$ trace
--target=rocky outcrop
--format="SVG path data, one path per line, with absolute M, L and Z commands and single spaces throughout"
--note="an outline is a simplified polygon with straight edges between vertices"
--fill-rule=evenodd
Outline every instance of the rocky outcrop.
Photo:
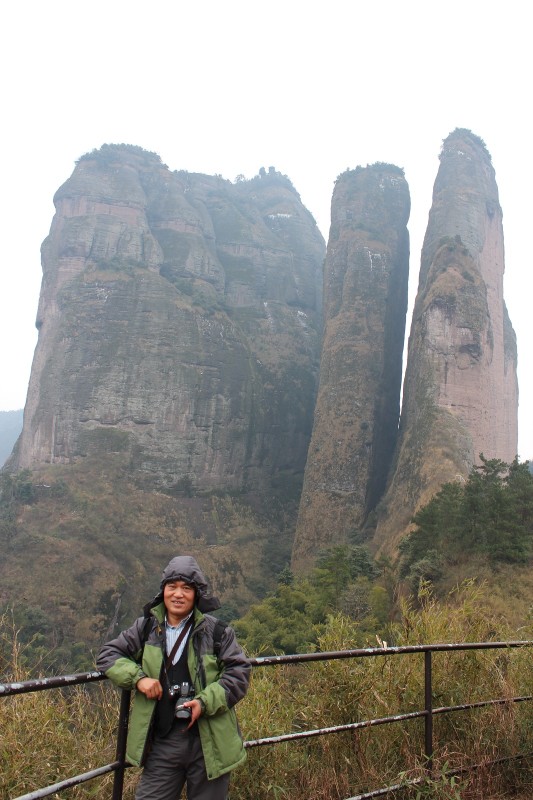
M 164 487 L 239 490 L 268 486 L 283 473 L 285 483 L 301 480 L 311 430 L 319 352 L 322 273 L 325 246 L 317 226 L 288 179 L 271 168 L 250 181 L 232 183 L 219 177 L 169 171 L 156 155 L 135 147 L 111 144 L 81 158 L 69 180 L 55 194 L 56 215 L 42 249 L 43 279 L 37 323 L 39 332 L 26 405 L 23 431 L 11 463 L 12 468 L 75 462 L 94 452 L 122 452 L 131 472 L 147 484 Z
M 81 158 L 71 178 L 57 191 L 51 232 L 42 247 L 43 281 L 38 317 L 39 334 L 26 405 L 23 431 L 8 468 L 79 464 L 87 457 L 118 453 L 127 475 L 140 486 L 174 491 L 181 498 L 213 492 L 252 493 L 251 507 L 268 519 L 277 494 L 278 532 L 290 547 L 295 517 L 286 514 L 285 500 L 300 504 L 292 560 L 295 569 L 306 570 L 322 547 L 346 541 L 363 527 L 368 538 L 377 521 L 374 549 L 393 551 L 415 512 L 446 481 L 466 476 L 480 453 L 511 462 L 517 449 L 516 339 L 503 302 L 504 251 L 501 212 L 492 161 L 482 141 L 467 130 L 456 130 L 444 143 L 422 255 L 418 293 L 413 314 L 399 436 L 398 423 L 407 294 L 409 193 L 402 169 L 382 163 L 344 173 L 335 185 L 325 274 L 322 323 L 323 238 L 289 180 L 271 168 L 249 181 L 170 171 L 156 155 L 131 146 L 106 146 Z
M 457 129 L 444 141 L 422 253 L 419 284 L 410 334 L 399 444 L 389 488 L 381 506 L 375 547 L 391 551 L 407 527 L 415 510 L 425 504 L 444 482 L 466 477 L 481 453 L 486 457 L 512 461 L 517 451 L 517 419 L 516 338 L 503 301 L 504 247 L 502 216 L 491 158 L 483 142 L 469 131 Z
M 326 260 L 324 302 L 324 336 L 320 370 L 320 379 L 313 431 L 306 467 L 293 554 L 293 567 L 300 570 L 310 566 L 321 547 L 344 542 L 361 527 L 382 494 L 397 438 L 402 370 L 402 355 L 407 305 L 409 238 L 407 229 L 410 207 L 409 191 L 402 170 L 392 165 L 377 164 L 344 173 L 337 181 L 332 200 L 332 220 Z
M 33 621 L 34 608 L 19 592 L 31 549 L 38 583 L 46 586 L 39 605 L 55 641 L 83 642 L 95 648 L 122 616 L 125 623 L 154 590 L 153 580 L 171 553 L 187 552 L 199 558 L 234 618 L 271 587 L 289 558 L 299 505 L 292 564 L 300 572 L 310 567 L 321 549 L 359 537 L 371 541 L 375 551 L 394 553 L 414 514 L 446 481 L 465 478 L 479 454 L 511 461 L 517 446 L 516 339 L 503 302 L 504 253 L 501 212 L 491 159 L 482 141 L 460 129 L 445 140 L 422 255 L 419 287 L 412 322 L 400 430 L 398 426 L 409 261 L 409 193 L 402 169 L 383 163 L 346 172 L 335 184 L 322 299 L 325 245 L 314 221 L 288 179 L 271 168 L 249 181 L 170 171 L 156 155 L 128 145 L 106 146 L 81 158 L 72 176 L 55 195 L 56 215 L 42 249 L 43 279 L 37 323 L 39 332 L 21 434 L 5 473 L 31 467 L 33 474 L 4 474 L 3 559 L 0 566 L 3 603 L 17 599 L 19 612 Z M 90 585 L 94 603 L 90 608 L 82 588 Z

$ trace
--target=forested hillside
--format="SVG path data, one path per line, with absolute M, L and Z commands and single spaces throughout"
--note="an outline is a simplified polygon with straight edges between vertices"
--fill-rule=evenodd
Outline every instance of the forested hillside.
M 431 586 L 436 597 L 443 597 L 467 580 L 491 586 L 485 600 L 502 626 L 525 624 L 529 617 L 533 584 L 531 573 L 533 562 L 533 479 L 528 462 L 510 464 L 480 456 L 481 465 L 473 468 L 467 480 L 446 483 L 437 495 L 413 517 L 411 531 L 401 543 L 397 560 L 382 556 L 373 559 L 360 531 L 352 532 L 352 544 L 325 548 L 318 554 L 315 567 L 304 577 L 297 577 L 286 569 L 275 592 L 251 608 L 235 625 L 242 639 L 251 652 L 307 652 L 316 648 L 332 614 L 341 613 L 351 620 L 356 634 L 353 646 L 363 646 L 380 638 L 391 642 L 402 598 L 409 598 L 416 604 L 421 588 Z

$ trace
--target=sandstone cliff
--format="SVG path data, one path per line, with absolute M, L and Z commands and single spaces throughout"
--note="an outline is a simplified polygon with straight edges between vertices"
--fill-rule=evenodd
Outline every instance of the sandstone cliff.
M 290 181 L 271 168 L 249 181 L 170 171 L 156 155 L 128 145 L 106 146 L 81 158 L 71 178 L 57 191 L 51 232 L 42 247 L 43 281 L 37 321 L 39 332 L 21 436 L 0 482 L 0 532 L 4 557 L 0 565 L 0 603 L 16 602 L 21 614 L 33 620 L 32 601 L 18 596 L 32 550 L 35 582 L 47 587 L 40 602 L 41 623 L 34 628 L 53 641 L 77 641 L 94 646 L 120 619 L 129 620 L 152 589 L 162 564 L 178 551 L 197 555 L 223 598 L 232 597 L 234 616 L 269 589 L 288 559 L 299 507 L 292 566 L 304 572 L 324 547 L 374 533 L 374 550 L 393 553 L 413 514 L 446 481 L 466 476 L 479 453 L 512 461 L 517 445 L 516 339 L 503 302 L 504 255 L 501 211 L 491 160 L 482 141 L 466 130 L 457 130 L 444 143 L 423 252 L 418 293 L 413 314 L 400 429 L 398 425 L 409 257 L 409 191 L 401 169 L 384 163 L 349 171 L 338 179 L 332 201 L 332 220 L 325 268 L 322 329 L 323 238 Z M 86 607 L 85 585 L 91 587 L 91 608 Z
M 502 220 L 494 169 L 484 143 L 469 131 L 457 129 L 444 141 L 422 253 L 419 284 L 410 334 L 399 441 L 389 488 L 381 505 L 375 547 L 391 552 L 407 528 L 415 510 L 425 504 L 444 482 L 465 477 L 482 452 L 486 457 L 512 461 L 517 452 L 517 421 L 516 338 L 503 301 L 504 247 Z
M 56 215 L 42 249 L 43 278 L 38 317 L 39 337 L 30 380 L 23 431 L 11 466 L 15 468 L 74 462 L 91 453 L 121 451 L 137 478 L 153 486 L 237 490 L 269 486 L 282 472 L 290 480 L 301 481 L 311 429 L 319 351 L 322 270 L 325 245 L 316 225 L 289 180 L 271 168 L 250 181 L 230 182 L 218 177 L 169 171 L 156 155 L 135 147 L 110 145 L 81 158 L 71 178 L 55 193 Z
M 311 444 L 309 448 L 293 553 L 293 566 L 298 570 L 310 566 L 322 547 L 346 541 L 362 525 L 382 494 L 396 441 L 398 426 L 409 263 L 409 238 L 407 228 L 410 206 L 409 190 L 401 169 L 390 165 L 378 164 L 344 173 L 337 181 L 332 200 L 332 219 L 326 259 L 324 301 L 324 336 L 320 370 L 320 379 Z
M 251 180 L 226 181 L 219 177 L 170 171 L 156 155 L 133 146 L 107 145 L 81 158 L 70 178 L 55 194 L 56 212 L 42 250 L 43 279 L 37 322 L 39 330 L 21 436 L 0 480 L 0 536 L 4 553 L 0 566 L 0 607 L 15 600 L 18 624 L 43 635 L 48 647 L 71 667 L 77 651 L 90 660 L 90 649 L 134 617 L 157 589 L 161 568 L 176 552 L 196 555 L 226 606 L 226 619 L 231 619 L 270 588 L 289 558 L 314 409 L 320 351 L 324 240 L 289 179 L 270 168 Z M 19 596 L 31 550 L 33 581 L 42 587 L 37 618 L 31 599 Z

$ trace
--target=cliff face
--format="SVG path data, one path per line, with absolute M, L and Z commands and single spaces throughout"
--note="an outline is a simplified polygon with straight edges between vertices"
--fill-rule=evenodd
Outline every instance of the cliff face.
M 312 565 L 321 548 L 345 542 L 362 529 L 367 539 L 376 525 L 374 550 L 393 553 L 414 514 L 446 481 L 467 476 L 479 453 L 511 462 L 517 447 L 516 339 L 503 302 L 504 253 L 501 212 L 493 167 L 483 142 L 468 131 L 457 130 L 444 143 L 422 255 L 419 286 L 412 320 L 400 431 L 398 425 L 408 274 L 410 197 L 402 169 L 384 163 L 347 172 L 335 184 L 327 257 L 322 237 L 290 181 L 271 168 L 250 181 L 229 182 L 217 177 L 170 171 L 156 155 L 132 146 L 106 146 L 81 158 L 72 176 L 55 195 L 56 213 L 42 249 L 43 281 L 37 322 L 39 333 L 20 438 L 4 474 L 3 560 L 0 564 L 0 602 L 16 601 L 29 620 L 34 610 L 19 591 L 32 549 L 36 581 L 45 586 L 41 604 L 48 633 L 96 647 L 122 616 L 125 622 L 149 596 L 161 567 L 176 551 L 197 555 L 223 599 L 231 599 L 233 617 L 270 588 L 288 558 L 299 504 L 292 564 L 300 572 Z M 91 583 L 92 608 L 80 588 Z
M 312 420 L 319 349 L 322 272 L 325 245 L 314 221 L 288 179 L 271 169 L 252 180 L 232 183 L 217 177 L 169 171 L 155 155 L 131 146 L 107 146 L 83 157 L 55 197 L 56 213 L 42 249 L 43 279 L 38 316 L 39 337 L 28 392 L 23 431 L 11 465 L 16 468 L 75 462 L 92 453 L 122 452 L 131 470 L 146 484 L 204 489 L 244 490 L 271 484 L 281 470 L 294 477 L 303 473 Z
M 501 211 L 494 171 L 489 155 L 482 141 L 468 131 L 457 129 L 444 142 L 422 254 L 419 284 L 410 334 L 399 444 L 390 485 L 381 508 L 375 546 L 391 550 L 408 525 L 414 511 L 427 502 L 444 482 L 466 476 L 482 452 L 486 457 L 512 461 L 517 452 L 517 420 L 516 339 L 503 300 L 504 249 Z
M 300 569 L 310 566 L 321 547 L 343 542 L 362 525 L 383 491 L 397 436 L 402 369 L 402 355 L 407 305 L 409 242 L 407 228 L 410 206 L 409 191 L 401 169 L 393 166 L 378 164 L 344 173 L 337 181 L 332 200 L 332 220 L 326 260 L 324 302 L 324 336 L 320 370 L 320 381 L 311 443 L 309 449 L 293 553 L 293 567 Z

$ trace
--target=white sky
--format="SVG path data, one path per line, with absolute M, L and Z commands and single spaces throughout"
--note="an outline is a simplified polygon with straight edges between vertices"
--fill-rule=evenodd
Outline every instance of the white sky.
M 246 0 L 152 0 L 93 0 L 89 3 L 72 0 L 12 0 L 0 9 L 1 127 L 2 163 L 1 204 L 3 266 L 0 275 L 0 409 L 23 408 L 36 338 L 34 324 L 41 278 L 40 247 L 53 219 L 53 194 L 71 174 L 78 156 L 106 143 L 131 143 L 156 152 L 170 168 L 219 174 L 232 180 L 242 172 L 248 179 L 269 165 L 288 175 L 327 239 L 334 178 L 348 167 L 383 161 L 404 167 L 411 194 L 411 299 L 416 291 L 420 256 L 442 141 L 456 126 L 470 129 L 484 140 L 493 159 L 503 212 L 506 253 L 505 297 L 518 338 L 520 399 L 519 420 L 519 452 L 521 459 L 533 457 L 533 376 L 528 368 L 530 353 L 531 278 L 529 270 L 532 169 L 531 91 L 532 51 L 526 3 L 515 0 L 450 0 L 440 3 L 423 0 Z

